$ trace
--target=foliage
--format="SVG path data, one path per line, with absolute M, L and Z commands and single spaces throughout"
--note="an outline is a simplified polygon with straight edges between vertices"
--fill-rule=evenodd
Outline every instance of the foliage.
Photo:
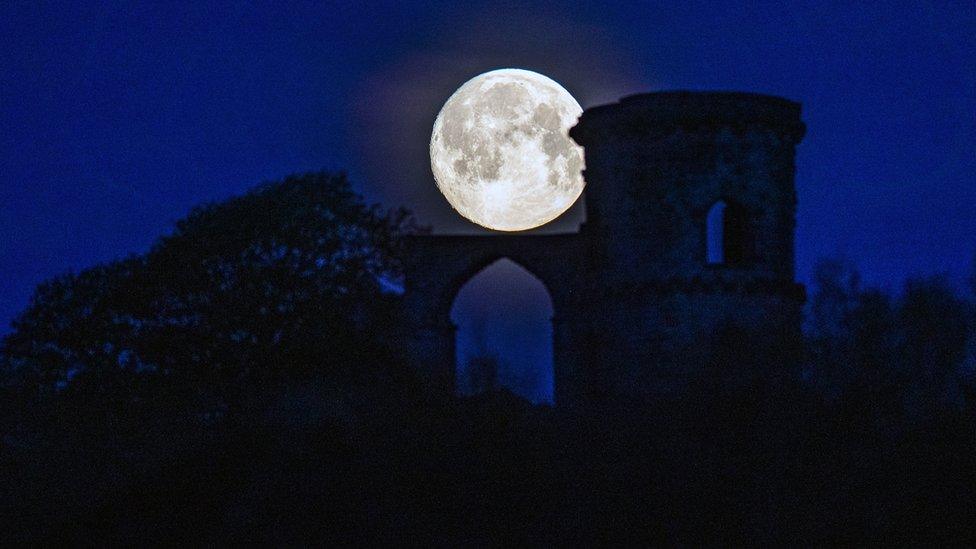
M 826 261 L 817 267 L 816 290 L 811 305 L 811 325 L 808 346 L 811 379 L 831 399 L 844 402 L 847 407 L 891 421 L 903 413 L 919 419 L 932 416 L 938 408 L 963 406 L 976 410 L 976 401 L 962 397 L 966 390 L 964 373 L 967 350 L 976 338 L 976 318 L 973 314 L 973 303 L 966 301 L 942 276 L 908 280 L 902 295 L 894 298 L 877 289 L 861 288 L 858 274 L 849 266 L 837 261 Z
M 416 229 L 404 210 L 386 211 L 362 203 L 343 175 L 311 173 L 264 185 L 231 200 L 198 208 L 176 225 L 175 233 L 160 240 L 148 253 L 60 277 L 39 286 L 28 308 L 14 321 L 14 332 L 5 339 L 2 349 L 10 371 L 16 370 L 23 380 L 29 377 L 43 394 L 67 387 L 119 397 L 137 389 L 143 381 L 155 378 L 153 394 L 166 386 L 188 391 L 221 390 L 225 396 L 247 384 L 271 381 L 309 369 L 348 369 L 365 354 L 383 354 L 389 343 L 395 301 L 386 287 L 399 276 L 400 236 Z

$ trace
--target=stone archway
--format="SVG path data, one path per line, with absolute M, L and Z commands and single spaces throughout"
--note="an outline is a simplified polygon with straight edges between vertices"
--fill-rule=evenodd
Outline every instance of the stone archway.
M 572 400 L 572 395 L 579 389 L 574 386 L 577 359 L 572 334 L 581 275 L 580 268 L 585 251 L 583 236 L 578 234 L 537 235 L 516 235 L 456 236 L 452 235 L 412 236 L 406 242 L 404 273 L 404 311 L 406 318 L 404 345 L 411 363 L 434 389 L 448 393 L 452 392 L 456 384 L 455 373 L 456 358 L 455 327 L 450 319 L 451 306 L 458 291 L 465 283 L 489 265 L 502 258 L 506 258 L 520 265 L 539 279 L 549 292 L 553 310 L 553 337 L 554 397 L 556 401 Z
M 503 388 L 536 404 L 553 404 L 553 306 L 551 294 L 543 282 L 530 271 L 508 258 L 501 258 L 477 273 L 460 288 L 453 302 L 450 317 L 456 328 L 456 392 L 464 396 L 477 394 L 487 390 Z

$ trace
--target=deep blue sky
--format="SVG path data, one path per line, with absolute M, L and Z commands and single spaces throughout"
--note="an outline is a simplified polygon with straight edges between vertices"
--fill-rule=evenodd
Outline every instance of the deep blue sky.
M 370 199 L 412 207 L 421 219 L 444 231 L 471 230 L 437 194 L 427 168 L 427 139 L 437 109 L 459 84 L 482 71 L 507 66 L 537 70 L 559 81 L 587 107 L 633 92 L 680 88 L 757 91 L 802 101 L 808 133 L 798 152 L 798 274 L 805 282 L 818 257 L 845 253 L 859 265 L 868 281 L 896 288 L 908 274 L 947 272 L 958 281 L 968 272 L 976 245 L 976 8 L 973 0 L 930 2 L 824 2 L 728 3 L 711 1 L 534 3 L 532 7 L 496 2 L 371 2 L 367 9 L 357 3 L 272 2 L 247 8 L 228 4 L 91 2 L 55 3 L 6 1 L 0 12 L 0 326 L 25 306 L 33 286 L 47 277 L 145 249 L 195 204 L 236 194 L 262 181 L 313 168 L 345 169 Z M 562 230 L 579 220 L 571 216 L 555 225 Z

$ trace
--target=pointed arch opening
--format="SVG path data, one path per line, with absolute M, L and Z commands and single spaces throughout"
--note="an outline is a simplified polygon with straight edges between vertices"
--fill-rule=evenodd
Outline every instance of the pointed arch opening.
M 710 265 L 740 265 L 750 262 L 753 257 L 754 238 L 752 224 L 747 211 L 739 205 L 721 200 L 711 206 L 706 217 L 706 262 Z
M 552 298 L 544 283 L 525 268 L 504 257 L 492 263 L 467 280 L 455 295 L 449 316 L 456 327 L 456 391 L 462 395 L 472 395 L 495 389 L 506 389 L 536 404 L 553 404 L 554 398 L 553 330 L 552 321 L 554 313 Z

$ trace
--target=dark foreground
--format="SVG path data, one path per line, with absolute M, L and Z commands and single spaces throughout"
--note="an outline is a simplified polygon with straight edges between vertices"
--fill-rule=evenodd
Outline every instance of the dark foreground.
M 432 395 L 402 362 L 403 346 L 392 337 L 402 325 L 402 302 L 384 283 L 398 280 L 404 235 L 419 232 L 405 212 L 366 206 L 343 175 L 313 172 L 257 187 L 243 196 L 195 209 L 147 252 L 44 282 L 0 345 L 0 544 L 160 545 L 265 543 L 438 545 L 647 543 L 708 544 L 976 543 L 976 292 L 961 294 L 942 278 L 910 280 L 898 296 L 861 286 L 855 270 L 835 261 L 818 268 L 803 338 L 771 344 L 770 335 L 730 327 L 702 339 L 688 358 L 689 387 L 673 399 L 604 397 L 590 409 L 535 408 L 505 392 L 464 400 Z
M 247 406 L 206 417 L 173 414 L 149 404 L 122 414 L 107 404 L 68 399 L 30 416 L 31 429 L 5 436 L 0 454 L 4 485 L 0 507 L 6 542 L 77 543 L 356 543 L 477 545 L 526 542 L 565 545 L 602 542 L 737 543 L 976 542 L 976 447 L 972 417 L 948 410 L 904 428 L 871 406 L 830 406 L 809 397 L 801 388 L 747 388 L 735 393 L 699 387 L 680 400 L 571 413 L 533 407 L 507 393 L 438 402 L 409 391 L 363 385 L 343 387 L 311 382 L 254 396 Z

